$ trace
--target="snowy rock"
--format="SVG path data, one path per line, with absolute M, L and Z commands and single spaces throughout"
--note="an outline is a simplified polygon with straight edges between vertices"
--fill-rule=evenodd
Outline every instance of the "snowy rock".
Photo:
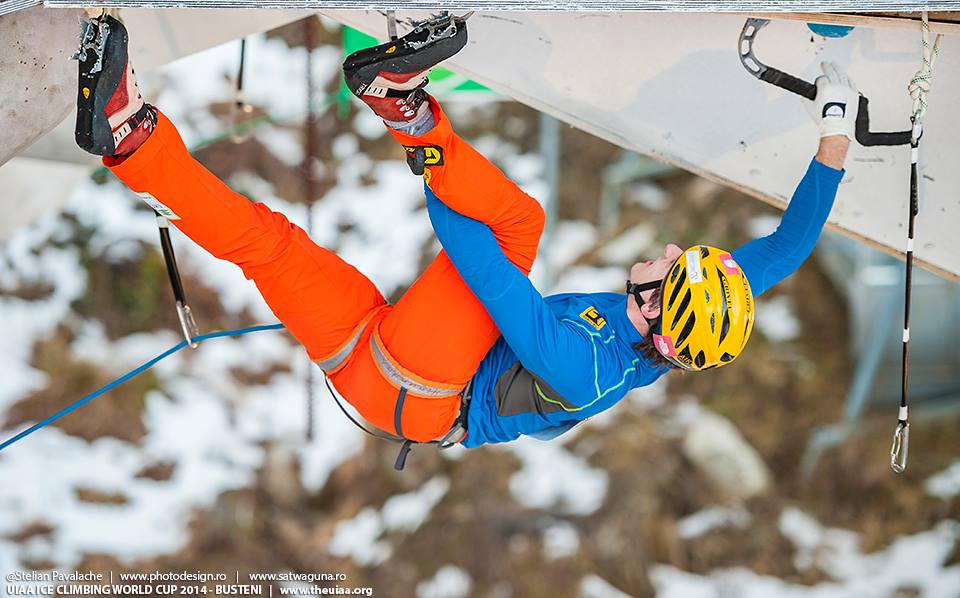
M 417 598 L 464 598 L 469 595 L 472 585 L 471 577 L 462 569 L 451 565 L 447 565 L 438 570 L 434 577 L 417 585 L 416 593 Z
M 722 507 L 713 507 L 701 510 L 679 520 L 676 526 L 678 536 L 683 539 L 693 539 L 704 535 L 715 529 L 726 527 L 746 528 L 751 522 L 751 516 L 743 507 L 739 506 L 734 508 Z
M 742 500 L 761 494 L 768 488 L 770 481 L 770 474 L 756 450 L 748 444 L 732 422 L 721 416 L 706 410 L 701 410 L 698 416 L 691 421 L 686 431 L 683 443 L 683 449 L 686 456 L 699 467 L 708 478 L 723 492 L 732 499 Z
M 430 480 L 417 490 L 409 493 L 394 496 L 387 500 L 382 510 L 382 516 L 385 528 L 391 530 L 398 530 L 410 533 L 419 528 L 428 517 L 432 510 L 446 494 L 450 486 L 449 479 L 443 476 L 436 476 Z
M 649 249 L 656 237 L 656 229 L 649 223 L 644 222 L 628 229 L 612 240 L 605 244 L 599 252 L 599 256 L 606 264 L 627 266 L 632 264 Z
M 523 437 L 506 445 L 504 449 L 513 453 L 522 463 L 521 469 L 513 475 L 509 484 L 512 497 L 523 506 L 534 509 L 558 508 L 563 512 L 573 515 L 588 515 L 596 511 L 605 501 L 610 478 L 604 470 L 591 467 L 585 460 L 569 451 L 557 440 L 546 442 L 529 437 Z
M 952 464 L 944 470 L 928 479 L 925 484 L 925 488 L 930 495 L 940 498 L 944 500 L 948 500 L 960 494 L 960 460 Z
M 581 580 L 580 593 L 580 598 L 631 598 L 631 596 L 623 592 L 605 580 L 595 575 L 588 575 Z
M 543 546 L 545 557 L 549 560 L 553 560 L 570 557 L 577 553 L 580 543 L 579 534 L 576 527 L 569 523 L 565 522 L 561 522 L 550 526 L 544 532 Z
M 667 194 L 660 185 L 653 182 L 645 181 L 627 187 L 626 200 L 652 211 L 661 211 L 666 207 L 668 198 Z
M 765 337 L 774 342 L 786 342 L 796 339 L 800 332 L 800 323 L 795 314 L 791 299 L 787 296 L 779 296 L 758 303 L 756 323 L 758 329 Z
M 378 539 L 384 530 L 383 524 L 378 512 L 374 508 L 367 507 L 362 510 L 352 519 L 339 522 L 335 527 L 334 534 L 328 549 L 331 555 L 342 557 L 350 557 L 358 566 L 373 566 L 381 564 L 391 556 L 392 548 L 387 541 Z

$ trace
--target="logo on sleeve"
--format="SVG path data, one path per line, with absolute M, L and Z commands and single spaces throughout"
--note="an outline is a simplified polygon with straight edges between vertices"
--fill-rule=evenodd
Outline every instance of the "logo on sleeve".
M 580 317 L 594 327 L 598 331 L 602 329 L 606 324 L 605 318 L 599 313 L 595 307 L 591 306 L 580 313 Z
M 438 146 L 404 146 L 404 148 L 409 154 L 414 155 L 422 153 L 423 166 L 440 166 L 444 164 L 442 147 Z
M 146 192 L 134 192 L 139 197 L 159 214 L 169 220 L 180 220 L 180 217 L 169 208 L 150 194 Z
M 443 149 L 439 146 L 403 146 L 406 152 L 406 158 L 408 166 L 415 175 L 420 176 L 425 174 L 427 167 L 434 166 L 441 166 L 444 164 L 443 155 Z

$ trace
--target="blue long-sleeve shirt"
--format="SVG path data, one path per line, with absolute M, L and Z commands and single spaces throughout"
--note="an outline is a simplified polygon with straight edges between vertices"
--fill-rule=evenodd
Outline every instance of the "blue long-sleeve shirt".
M 633 347 L 643 339 L 626 315 L 627 295 L 614 293 L 561 294 L 544 298 L 523 273 L 507 260 L 488 226 L 449 209 L 427 188 L 427 207 L 437 237 L 465 282 L 487 309 L 502 335 L 482 361 L 472 381 L 472 399 L 468 412 L 468 436 L 462 444 L 468 447 L 513 440 L 523 434 L 543 438 L 555 437 L 589 417 L 613 406 L 634 388 L 650 384 L 669 370 L 646 361 Z M 811 252 L 831 210 L 843 172 L 813 161 L 797 188 L 775 233 L 752 241 L 731 253 L 747 276 L 754 296 L 758 296 L 796 270 Z M 515 375 L 527 375 L 541 400 L 535 408 L 519 412 L 504 399 L 497 405 L 496 385 Z

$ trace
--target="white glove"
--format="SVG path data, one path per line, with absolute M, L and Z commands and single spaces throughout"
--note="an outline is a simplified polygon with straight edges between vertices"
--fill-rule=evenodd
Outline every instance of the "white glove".
M 855 141 L 855 126 L 859 104 L 859 93 L 853 81 L 833 62 L 823 62 L 821 66 L 824 74 L 816 78 L 815 83 L 817 90 L 816 100 L 806 103 L 810 115 L 820 127 L 820 136 L 846 135 L 851 141 Z

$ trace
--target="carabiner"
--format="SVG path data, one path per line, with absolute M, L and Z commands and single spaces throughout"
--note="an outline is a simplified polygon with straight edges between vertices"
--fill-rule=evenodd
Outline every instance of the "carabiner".
M 909 421 L 899 420 L 893 436 L 893 441 L 890 454 L 891 458 L 891 467 L 894 472 L 898 474 L 902 473 L 906 470 L 909 444 Z
M 187 343 L 191 349 L 196 349 L 199 345 L 195 338 L 199 336 L 199 331 L 191 309 L 184 301 L 176 300 L 176 309 L 182 332 Z

